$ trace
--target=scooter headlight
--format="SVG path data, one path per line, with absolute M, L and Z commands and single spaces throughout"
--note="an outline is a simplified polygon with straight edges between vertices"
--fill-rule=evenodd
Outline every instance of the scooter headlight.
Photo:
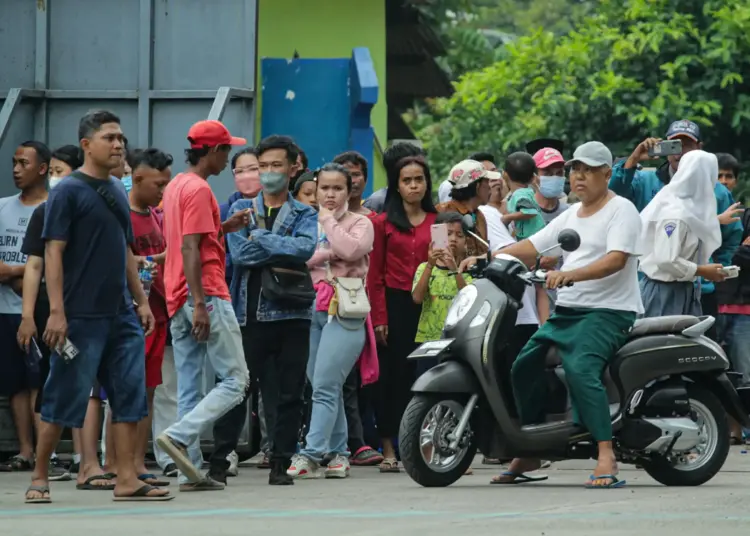
M 462 289 L 454 299 L 449 309 L 446 319 L 444 329 L 449 330 L 456 326 L 467 314 L 478 297 L 478 289 L 473 285 L 468 285 Z

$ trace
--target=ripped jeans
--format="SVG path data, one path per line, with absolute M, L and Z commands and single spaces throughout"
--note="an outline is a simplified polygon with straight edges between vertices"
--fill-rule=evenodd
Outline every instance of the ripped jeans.
M 175 366 L 177 375 L 177 388 L 178 400 L 177 415 L 178 421 L 165 431 L 170 438 L 188 447 L 188 451 L 192 464 L 200 468 L 203 462 L 200 447 L 201 433 L 243 400 L 249 384 L 249 373 L 245 360 L 240 329 L 231 302 L 207 295 L 206 304 L 210 321 L 210 336 L 206 342 L 197 342 L 192 334 L 193 300 L 189 297 L 187 303 L 172 317 L 171 326 Z M 202 400 L 206 358 L 210 363 L 219 382 Z M 180 474 L 180 483 L 188 481 Z

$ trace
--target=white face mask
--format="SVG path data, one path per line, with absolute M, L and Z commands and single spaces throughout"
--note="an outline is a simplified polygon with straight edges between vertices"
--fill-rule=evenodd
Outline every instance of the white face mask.
M 49 187 L 50 191 L 52 189 L 63 180 L 64 177 L 54 176 L 50 176 L 49 179 Z

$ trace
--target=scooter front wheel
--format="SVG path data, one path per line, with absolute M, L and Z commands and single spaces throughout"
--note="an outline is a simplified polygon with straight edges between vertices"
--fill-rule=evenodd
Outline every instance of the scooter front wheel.
M 468 425 L 455 450 L 450 448 L 451 434 L 457 427 L 465 406 L 465 401 L 444 395 L 416 394 L 409 403 L 401 419 L 399 438 L 399 450 L 404 468 L 413 480 L 424 487 L 446 487 L 457 481 L 468 469 L 476 453 L 477 448 Z

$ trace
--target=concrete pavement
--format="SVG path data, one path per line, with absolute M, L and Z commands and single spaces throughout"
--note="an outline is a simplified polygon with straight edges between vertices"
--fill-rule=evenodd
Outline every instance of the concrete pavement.
M 93 532 L 99 536 L 143 536 L 171 534 L 186 536 L 211 534 L 253 536 L 299 534 L 306 536 L 356 535 L 429 536 L 509 534 L 516 536 L 539 536 L 595 534 L 605 536 L 664 533 L 691 536 L 719 532 L 723 535 L 747 534 L 750 521 L 750 454 L 742 454 L 743 447 L 733 447 L 725 469 L 713 480 L 700 488 L 667 488 L 654 482 L 645 472 L 626 467 L 620 473 L 628 482 L 627 488 L 616 490 L 586 490 L 582 486 L 593 463 L 561 462 L 544 471 L 550 478 L 548 482 L 510 486 L 491 486 L 487 483 L 499 468 L 474 464 L 474 474 L 445 489 L 425 489 L 414 484 L 406 474 L 379 474 L 376 468 L 354 468 L 348 480 L 303 480 L 290 487 L 267 486 L 267 471 L 242 466 L 240 476 L 229 480 L 229 487 L 222 492 L 180 493 L 172 483 L 177 499 L 166 503 L 113 503 L 110 492 L 76 491 L 73 482 L 51 484 L 53 505 L 25 505 L 22 499 L 29 475 L 0 473 L 0 524 L 3 534 L 78 534 Z

